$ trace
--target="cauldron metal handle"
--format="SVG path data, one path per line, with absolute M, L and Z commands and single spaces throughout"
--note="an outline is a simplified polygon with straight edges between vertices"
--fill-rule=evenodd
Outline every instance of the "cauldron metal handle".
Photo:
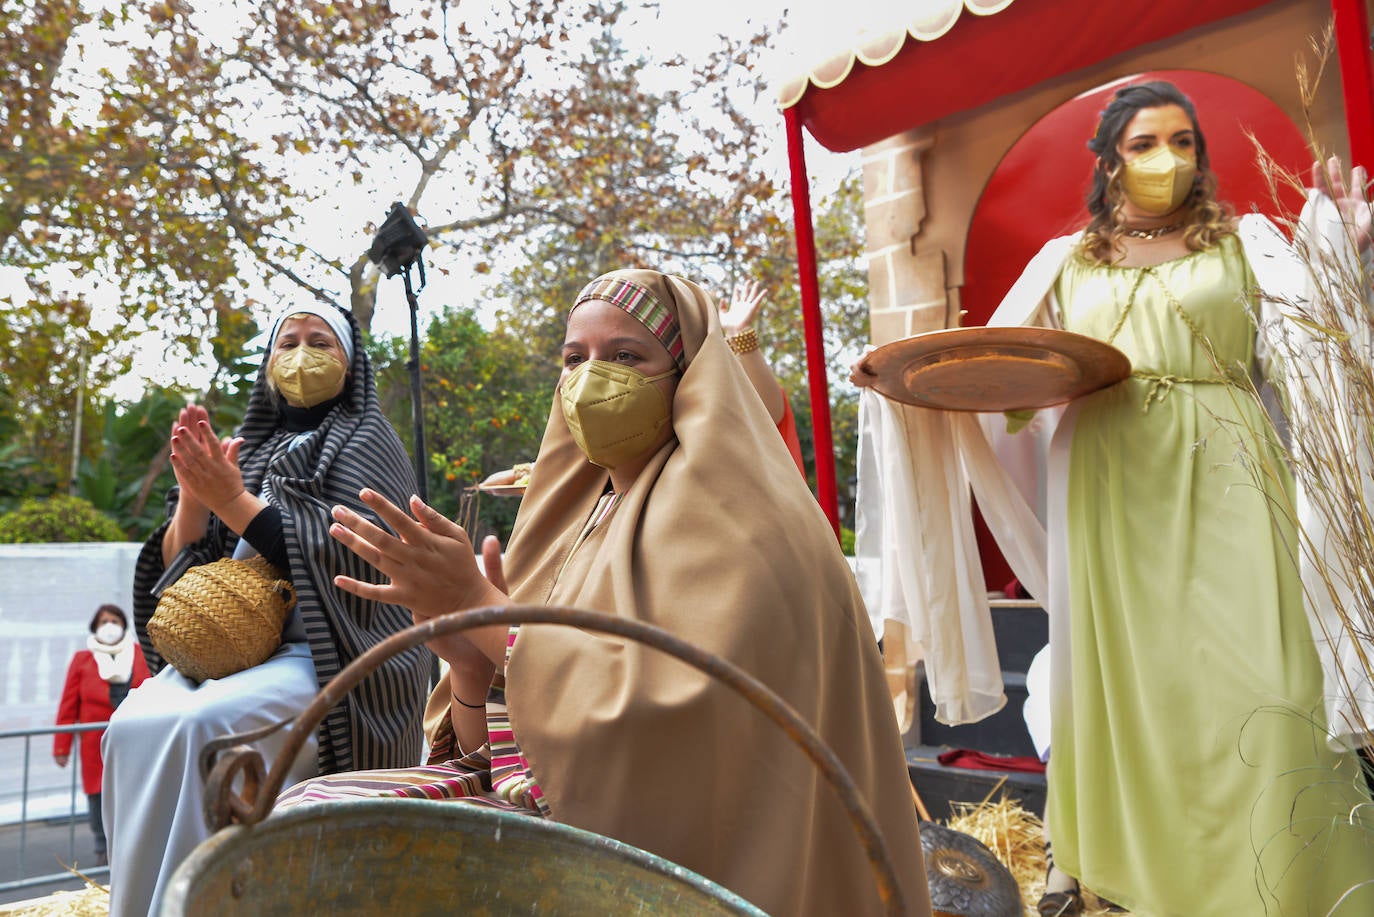
M 253 825 L 263 820 L 270 812 L 293 761 L 330 709 L 385 659 L 441 636 L 489 625 L 556 624 L 624 637 L 661 651 L 721 681 L 780 726 L 816 766 L 838 797 L 870 862 L 886 914 L 903 915 L 903 901 L 891 857 L 874 818 L 838 757 L 787 702 L 757 679 L 730 662 L 681 639 L 656 626 L 603 613 L 562 606 L 512 605 L 484 607 L 440 616 L 398 632 L 356 658 L 326 685 L 299 717 L 251 732 L 213 740 L 202 750 L 201 771 L 206 781 L 205 816 L 212 832 L 234 823 Z M 245 744 L 290 725 L 288 737 L 265 781 L 262 754 Z M 231 784 L 240 771 L 246 776 L 243 794 L 234 794 Z

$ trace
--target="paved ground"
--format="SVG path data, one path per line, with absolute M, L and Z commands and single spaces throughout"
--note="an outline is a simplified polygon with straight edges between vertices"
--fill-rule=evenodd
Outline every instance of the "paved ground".
M 74 821 L 66 818 L 31 822 L 23 829 L 17 824 L 0 826 L 0 887 L 25 878 L 65 874 L 67 865 L 74 864 L 98 883 L 107 881 L 107 869 L 95 867 L 93 839 L 86 819 L 82 815 Z M 78 890 L 86 885 L 81 879 L 73 875 L 58 881 L 19 888 L 0 889 L 0 905 L 43 896 L 59 890 Z

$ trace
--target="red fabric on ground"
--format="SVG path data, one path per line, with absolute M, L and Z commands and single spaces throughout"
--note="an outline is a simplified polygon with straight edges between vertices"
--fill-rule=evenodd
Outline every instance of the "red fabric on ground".
M 1047 769 L 1044 763 L 1034 756 L 1000 756 L 969 749 L 954 749 L 938 754 L 937 759 L 942 766 L 965 768 L 1042 773 Z

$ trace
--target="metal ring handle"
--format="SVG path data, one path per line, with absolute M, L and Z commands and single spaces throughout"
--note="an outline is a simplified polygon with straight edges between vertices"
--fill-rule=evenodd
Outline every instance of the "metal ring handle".
M 221 796 L 232 793 L 230 786 L 234 773 L 261 771 L 261 753 L 241 745 L 242 736 L 229 736 L 206 747 L 201 773 L 207 772 L 206 822 L 216 831 L 230 823 L 253 825 L 265 819 L 283 788 L 285 775 L 306 741 L 332 707 L 385 659 L 441 636 L 490 625 L 557 624 L 623 637 L 655 648 L 721 681 L 781 727 L 821 772 L 846 812 L 874 872 L 880 898 L 888 915 L 903 915 L 904 904 L 891 857 L 874 818 L 839 758 L 787 702 L 762 682 L 730 662 L 677 637 L 659 627 L 613 615 L 562 606 L 514 605 L 484 607 L 433 618 L 392 635 L 362 654 L 337 674 L 294 721 L 287 721 L 250 734 L 257 739 L 290 723 L 294 723 L 265 782 L 250 781 L 244 793 L 227 802 Z M 231 746 L 229 754 L 210 765 L 215 750 Z M 241 759 L 248 754 L 257 758 L 257 770 Z M 209 787 L 213 786 L 221 798 L 211 798 Z

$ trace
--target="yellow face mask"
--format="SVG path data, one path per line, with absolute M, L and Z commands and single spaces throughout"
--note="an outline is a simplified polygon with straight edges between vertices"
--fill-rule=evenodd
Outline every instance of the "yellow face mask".
M 651 446 L 663 427 L 671 422 L 671 408 L 662 391 L 652 383 L 676 375 L 675 370 L 649 377 L 635 369 L 604 361 L 590 360 L 579 365 L 563 379 L 560 395 L 563 414 L 573 438 L 592 463 L 607 469 L 612 469 L 638 456 Z
M 269 378 L 288 403 L 295 407 L 310 408 L 329 400 L 342 390 L 346 367 L 332 352 L 309 346 L 298 346 L 293 349 L 279 353 L 272 361 L 269 372 Z
M 1183 204 L 1192 188 L 1197 169 L 1195 158 L 1181 155 L 1165 144 L 1154 148 L 1125 164 L 1123 176 L 1123 186 L 1130 201 L 1142 210 L 1153 215 L 1163 215 L 1171 212 Z

